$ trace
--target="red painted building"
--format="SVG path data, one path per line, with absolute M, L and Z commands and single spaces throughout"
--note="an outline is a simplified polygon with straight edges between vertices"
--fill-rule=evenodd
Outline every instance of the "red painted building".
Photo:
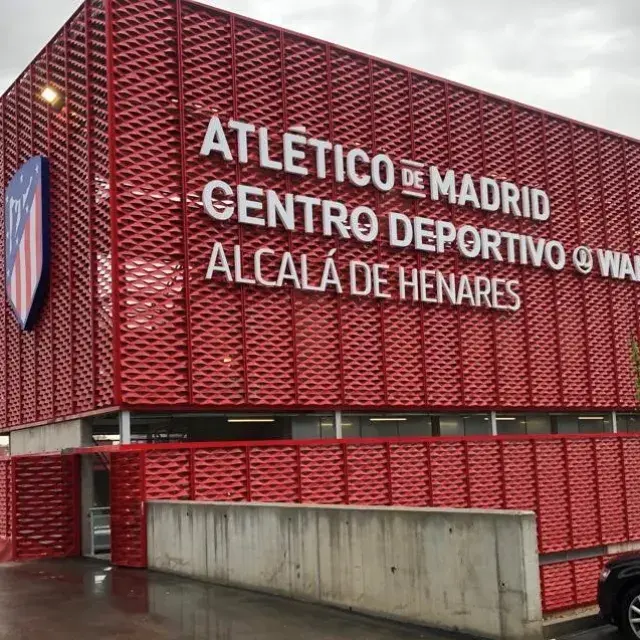
M 466 433 L 475 416 L 502 431 L 521 419 L 527 431 L 633 428 L 634 419 L 618 417 L 635 409 L 631 340 L 638 328 L 636 252 L 640 241 L 640 146 L 638 142 L 389 63 L 188 1 L 152 0 L 88 0 L 13 84 L 0 100 L 0 208 L 5 201 L 4 189 L 23 162 L 34 155 L 48 156 L 50 167 L 51 272 L 46 300 L 33 330 L 22 332 L 7 302 L 0 321 L 0 423 L 6 429 L 122 410 L 142 414 L 299 415 L 282 428 L 294 435 L 307 414 L 330 416 L 310 429 L 334 428 L 334 411 L 352 412 L 363 436 L 370 421 L 394 423 L 400 434 L 407 415 L 427 416 L 412 433 Z M 377 263 L 379 294 L 351 295 L 350 267 L 371 276 Z M 406 247 L 394 246 L 390 220 L 409 221 L 414 238 Z M 590 249 L 594 268 L 585 276 L 574 263 L 574 250 L 583 244 Z M 317 291 L 328 258 L 334 261 L 339 284 Z M 62 111 L 49 107 L 40 95 L 47 86 L 65 98 Z M 263 281 L 282 285 L 238 284 L 237 279 L 253 277 L 261 248 Z M 535 220 L 534 189 L 548 198 L 548 217 Z M 415 269 L 426 272 L 420 300 L 406 282 Z M 229 120 L 245 125 L 247 158 L 243 158 L 238 130 Z M 233 262 L 235 244 L 241 249 L 242 276 Z M 303 254 L 310 285 L 300 284 Z M 455 188 L 447 190 L 446 171 L 455 172 Z M 295 266 L 281 266 L 288 251 Z M 225 253 L 212 259 L 215 242 Z M 270 216 L 267 189 L 274 193 Z M 422 248 L 415 246 L 421 228 Z

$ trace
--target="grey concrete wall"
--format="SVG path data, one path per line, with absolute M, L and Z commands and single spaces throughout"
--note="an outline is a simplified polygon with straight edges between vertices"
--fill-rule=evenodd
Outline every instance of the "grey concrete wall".
M 320 602 L 383 617 L 490 638 L 542 638 L 542 622 L 535 518 L 532 513 L 497 511 L 231 503 L 183 502 L 149 502 L 148 515 L 148 560 L 150 568 L 305 600 Z
M 87 420 L 77 419 L 63 422 L 16 430 L 10 433 L 10 451 L 12 455 L 48 452 L 77 447 L 92 446 L 92 433 L 90 424 Z

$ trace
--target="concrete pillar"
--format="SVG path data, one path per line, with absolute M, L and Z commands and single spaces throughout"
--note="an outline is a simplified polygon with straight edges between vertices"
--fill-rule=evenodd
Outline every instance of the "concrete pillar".
M 342 422 L 342 414 L 341 410 L 335 410 L 335 436 L 339 439 L 343 437 Z
M 119 426 L 119 430 L 120 444 L 131 444 L 131 428 L 130 411 L 121 411 L 118 416 Z
M 86 419 L 76 419 L 68 421 L 16 430 L 10 433 L 10 451 L 11 455 L 51 452 L 67 449 L 93 446 L 91 423 Z
M 495 411 L 492 411 L 490 415 L 491 433 L 493 436 L 498 435 L 497 420 L 497 416 Z

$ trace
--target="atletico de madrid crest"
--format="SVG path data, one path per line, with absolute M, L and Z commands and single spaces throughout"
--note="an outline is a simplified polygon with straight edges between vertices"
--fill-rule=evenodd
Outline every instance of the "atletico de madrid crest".
M 23 330 L 31 330 L 34 326 L 45 295 L 48 281 L 50 253 L 49 238 L 49 169 L 47 157 L 38 156 L 30 159 L 16 172 L 6 190 L 5 207 L 5 269 L 7 296 L 20 325 Z

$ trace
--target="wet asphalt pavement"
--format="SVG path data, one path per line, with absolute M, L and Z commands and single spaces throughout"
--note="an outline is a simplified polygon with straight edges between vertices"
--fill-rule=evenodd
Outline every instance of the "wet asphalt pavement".
M 570 635 L 564 636 L 561 640 L 623 640 L 623 638 L 615 627 L 607 625 L 605 626 L 599 627 Z
M 0 640 L 98 640 L 107 639 L 148 640 L 374 640 L 409 639 L 443 640 L 446 636 L 386 623 L 320 606 L 312 605 L 140 570 L 112 568 L 105 564 L 89 561 L 63 560 L 0 565 Z

